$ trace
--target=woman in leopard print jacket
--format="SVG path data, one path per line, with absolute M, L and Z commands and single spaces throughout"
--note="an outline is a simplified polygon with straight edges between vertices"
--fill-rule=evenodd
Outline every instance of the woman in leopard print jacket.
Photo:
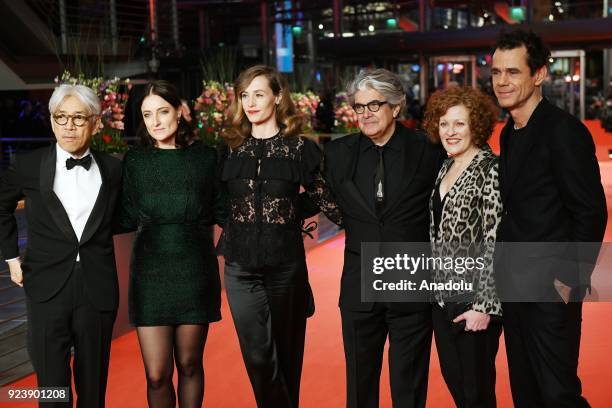
M 458 407 L 495 407 L 495 361 L 501 330 L 501 303 L 496 293 L 493 272 L 493 253 L 496 231 L 502 210 L 498 178 L 498 160 L 487 144 L 497 118 L 497 109 L 488 96 L 471 87 L 454 87 L 431 96 L 425 115 L 424 126 L 431 138 L 442 143 L 449 156 L 441 168 L 430 201 L 430 233 L 433 255 L 445 260 L 433 273 L 432 280 L 441 289 L 447 282 L 464 284 L 461 290 L 434 289 L 433 326 L 443 376 Z M 470 268 L 458 262 L 471 258 L 475 259 L 475 267 Z M 454 261 L 450 267 L 446 260 L 451 257 Z

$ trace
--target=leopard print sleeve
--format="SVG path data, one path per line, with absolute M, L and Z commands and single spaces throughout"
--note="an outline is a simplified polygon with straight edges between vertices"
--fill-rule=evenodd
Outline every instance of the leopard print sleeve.
M 482 188 L 481 211 L 481 216 L 482 240 L 483 250 L 481 253 L 485 261 L 485 266 L 480 275 L 477 284 L 476 295 L 473 305 L 473 310 L 488 314 L 502 315 L 501 303 L 496 291 L 493 267 L 493 258 L 496 236 L 496 231 L 502 215 L 502 203 L 499 188 L 499 166 L 497 157 L 490 162 L 491 164 L 485 168 L 485 180 Z

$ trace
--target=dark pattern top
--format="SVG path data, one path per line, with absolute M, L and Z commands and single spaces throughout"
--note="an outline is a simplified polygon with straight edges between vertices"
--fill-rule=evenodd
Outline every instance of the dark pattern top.
M 444 284 L 450 281 L 472 283 L 474 295 L 472 309 L 484 313 L 502 315 L 501 303 L 496 291 L 493 269 L 493 255 L 497 229 L 502 213 L 502 206 L 499 188 L 498 159 L 486 144 L 476 155 L 468 166 L 461 174 L 442 200 L 442 209 L 440 221 L 436 228 L 433 213 L 434 200 L 439 193 L 439 188 L 434 189 L 430 198 L 430 234 L 433 255 L 441 259 L 449 257 L 455 259 L 470 257 L 475 259 L 480 257 L 483 261 L 483 267 L 469 268 L 465 270 L 453 269 L 451 265 L 435 269 L 433 275 L 433 281 L 439 284 Z M 451 290 L 435 290 L 434 295 L 436 300 L 441 306 L 447 298 L 461 294 L 461 291 Z M 438 187 L 453 163 L 453 158 L 447 158 L 435 182 Z
M 220 251 L 228 262 L 235 262 L 246 267 L 274 266 L 287 262 L 294 262 L 305 257 L 301 232 L 302 217 L 299 212 L 298 199 L 301 185 L 305 188 L 306 193 L 333 222 L 341 224 L 341 215 L 330 192 L 326 187 L 320 169 L 322 158 L 322 151 L 315 142 L 301 137 L 285 137 L 281 132 L 271 138 L 263 139 L 248 137 L 241 146 L 234 149 L 225 148 L 224 159 L 221 169 L 221 178 L 227 190 L 229 202 L 229 214 L 220 243 Z
M 129 150 L 124 159 L 123 191 L 120 218 L 121 227 L 125 230 L 137 229 L 130 262 L 129 311 L 131 324 L 139 326 L 185 324 L 203 324 L 220 319 L 220 282 L 211 229 L 212 223 L 224 223 L 226 207 L 215 177 L 217 162 L 216 150 L 196 142 L 186 148 L 169 150 L 150 148 L 134 148 Z

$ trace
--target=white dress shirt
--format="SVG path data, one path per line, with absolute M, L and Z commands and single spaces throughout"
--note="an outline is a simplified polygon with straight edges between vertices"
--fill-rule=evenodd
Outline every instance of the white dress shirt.
M 81 166 L 76 166 L 69 171 L 66 166 L 66 160 L 73 156 L 64 150 L 56 143 L 56 164 L 55 175 L 53 185 L 53 190 L 59 199 L 67 214 L 73 229 L 78 240 L 80 241 L 86 224 L 96 201 L 102 182 L 100 171 L 93 156 L 90 168 L 87 170 Z M 20 258 L 18 258 L 6 259 L 6 263 Z M 88 148 L 82 157 L 91 153 Z M 81 260 L 78 252 L 76 261 Z
M 53 185 L 53 190 L 59 199 L 67 214 L 73 229 L 78 240 L 80 241 L 87 221 L 91 213 L 99 193 L 102 182 L 100 171 L 93 156 L 90 168 L 87 170 L 81 166 L 76 166 L 68 171 L 66 164 L 66 160 L 73 156 L 61 148 L 57 143 L 56 150 L 57 154 L 55 174 Z M 88 148 L 83 157 L 91 153 Z M 80 258 L 77 253 L 77 262 Z

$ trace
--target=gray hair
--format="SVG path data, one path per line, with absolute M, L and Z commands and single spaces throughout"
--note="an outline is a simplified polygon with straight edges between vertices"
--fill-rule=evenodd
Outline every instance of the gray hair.
M 79 99 L 86 107 L 88 115 L 99 115 L 101 112 L 101 104 L 99 98 L 93 89 L 83 85 L 78 85 L 62 84 L 56 87 L 49 101 L 48 106 L 51 114 L 55 113 L 66 97 L 73 96 Z
M 378 68 L 368 70 L 364 69 L 360 71 L 347 88 L 348 99 L 350 104 L 354 105 L 354 97 L 357 91 L 369 89 L 375 90 L 383 95 L 390 105 L 404 107 L 406 103 L 406 98 L 403 85 L 398 75 L 386 69 Z

